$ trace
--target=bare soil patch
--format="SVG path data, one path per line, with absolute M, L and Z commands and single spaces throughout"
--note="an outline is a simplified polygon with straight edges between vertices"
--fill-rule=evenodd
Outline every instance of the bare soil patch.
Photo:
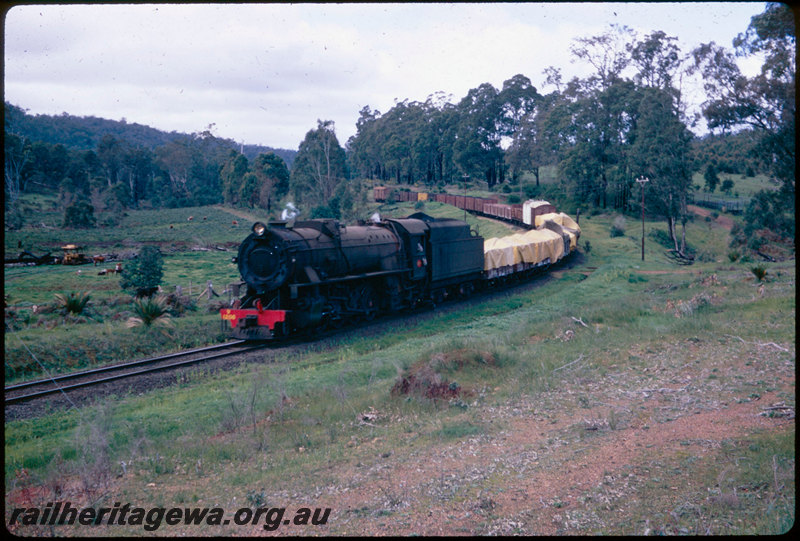
M 715 222 L 724 228 L 730 231 L 734 223 L 733 219 L 728 216 L 720 214 L 715 220 Z M 694 205 L 687 205 L 687 209 L 696 214 L 702 217 L 712 216 L 712 211 L 708 209 Z
M 781 393 L 794 393 L 794 364 L 778 360 L 794 355 L 770 344 L 742 344 L 732 337 L 729 348 L 742 353 L 732 358 L 712 354 L 715 345 L 690 342 L 653 355 L 639 350 L 630 353 L 652 358 L 653 366 L 636 375 L 614 374 L 596 383 L 572 377 L 560 390 L 482 410 L 481 422 L 490 427 L 501 427 L 489 433 L 424 448 L 397 449 L 387 456 L 380 438 L 368 439 L 355 446 L 356 465 L 335 471 L 336 482 L 317 487 L 314 505 L 333 507 L 328 534 L 407 535 L 519 534 L 544 535 L 582 532 L 568 517 L 593 513 L 591 496 L 599 490 L 609 498 L 632 498 L 632 505 L 640 505 L 625 479 L 631 468 L 654 460 L 668 461 L 687 451 L 699 457 L 715 452 L 724 441 L 742 439 L 761 431 L 794 431 L 792 417 L 775 418 L 763 415 L 769 405 L 780 401 Z M 724 365 L 729 371 L 754 380 L 774 373 L 774 390 L 760 395 L 757 400 L 741 400 L 714 376 L 716 367 Z M 676 479 L 675 493 L 706 488 L 679 485 L 687 481 Z M 592 406 L 586 410 L 569 406 L 576 396 Z M 303 534 L 305 530 L 288 527 L 280 532 Z M 699 358 L 714 360 L 699 365 L 690 361 Z M 674 360 L 687 361 L 677 366 L 671 365 Z M 594 526 L 602 527 L 601 517 Z M 264 534 L 256 529 L 251 534 Z

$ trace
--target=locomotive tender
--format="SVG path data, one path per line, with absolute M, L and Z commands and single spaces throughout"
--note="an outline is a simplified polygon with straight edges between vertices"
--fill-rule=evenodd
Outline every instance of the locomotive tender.
M 379 313 L 395 312 L 427 303 L 438 303 L 448 298 L 469 295 L 475 290 L 511 280 L 524 279 L 569 255 L 576 248 L 581 229 L 566 215 L 558 212 L 547 202 L 529 201 L 519 207 L 519 221 L 514 214 L 510 220 L 532 228 L 526 233 L 485 241 L 463 221 L 455 219 L 437 219 L 420 212 L 402 219 L 387 219 L 377 223 L 346 226 L 329 219 L 286 222 L 255 223 L 249 236 L 242 242 L 236 259 L 241 276 L 247 287 L 245 295 L 232 306 L 221 310 L 221 319 L 229 322 L 232 336 L 239 339 L 260 340 L 276 339 L 321 326 L 337 326 L 348 321 L 372 318 Z M 483 202 L 483 213 L 475 203 L 475 211 L 484 214 L 491 202 Z

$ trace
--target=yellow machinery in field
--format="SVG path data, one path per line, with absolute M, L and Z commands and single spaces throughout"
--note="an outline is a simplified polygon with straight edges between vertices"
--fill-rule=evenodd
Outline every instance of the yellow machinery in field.
M 89 263 L 89 261 L 84 254 L 78 252 L 82 248 L 74 244 L 69 244 L 61 247 L 64 252 L 64 255 L 62 259 L 62 264 L 67 265 L 77 265 Z

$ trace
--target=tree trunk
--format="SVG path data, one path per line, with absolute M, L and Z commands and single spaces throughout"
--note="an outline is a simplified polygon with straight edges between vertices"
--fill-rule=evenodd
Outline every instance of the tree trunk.
M 686 231 L 685 226 L 686 220 L 682 220 L 682 231 L 681 250 L 681 254 L 685 254 L 686 252 Z

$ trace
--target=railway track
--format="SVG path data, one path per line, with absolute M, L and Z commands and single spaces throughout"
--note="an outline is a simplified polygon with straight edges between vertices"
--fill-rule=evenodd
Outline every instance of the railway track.
M 66 393 L 72 390 L 94 386 L 113 381 L 187 366 L 198 363 L 267 347 L 265 344 L 248 344 L 244 339 L 208 347 L 190 350 L 87 370 L 8 386 L 4 388 L 6 404 L 13 404 L 60 393 Z
M 343 332 L 374 333 L 407 318 L 410 314 L 385 314 L 372 321 L 354 323 L 343 328 L 321 330 L 316 328 L 311 336 L 301 335 L 276 343 L 266 343 L 253 346 L 242 340 L 145 359 L 12 385 L 5 388 L 6 420 L 34 417 L 51 408 L 85 403 L 97 396 L 90 387 L 112 382 L 103 392 L 130 392 L 132 387 L 142 393 L 164 385 L 166 380 L 157 373 L 217 359 L 266 348 L 272 351 L 270 357 L 274 360 L 276 354 L 304 345 L 309 341 L 317 343 L 336 336 Z M 459 309 L 466 302 L 482 302 L 496 293 L 530 287 L 535 281 L 531 280 L 521 283 L 511 282 L 488 291 L 480 291 L 468 299 L 460 299 L 445 303 L 435 310 L 423 307 L 409 311 L 417 316 L 433 315 L 439 310 Z M 555 267 L 565 270 L 579 268 L 583 260 L 579 252 L 565 261 L 559 262 Z M 124 378 L 131 378 L 131 384 L 119 382 L 116 386 L 112 383 Z M 49 396 L 51 400 L 45 401 L 36 400 Z M 548 275 L 544 274 L 540 278 L 547 279 Z M 377 331 L 368 331 L 373 326 Z

